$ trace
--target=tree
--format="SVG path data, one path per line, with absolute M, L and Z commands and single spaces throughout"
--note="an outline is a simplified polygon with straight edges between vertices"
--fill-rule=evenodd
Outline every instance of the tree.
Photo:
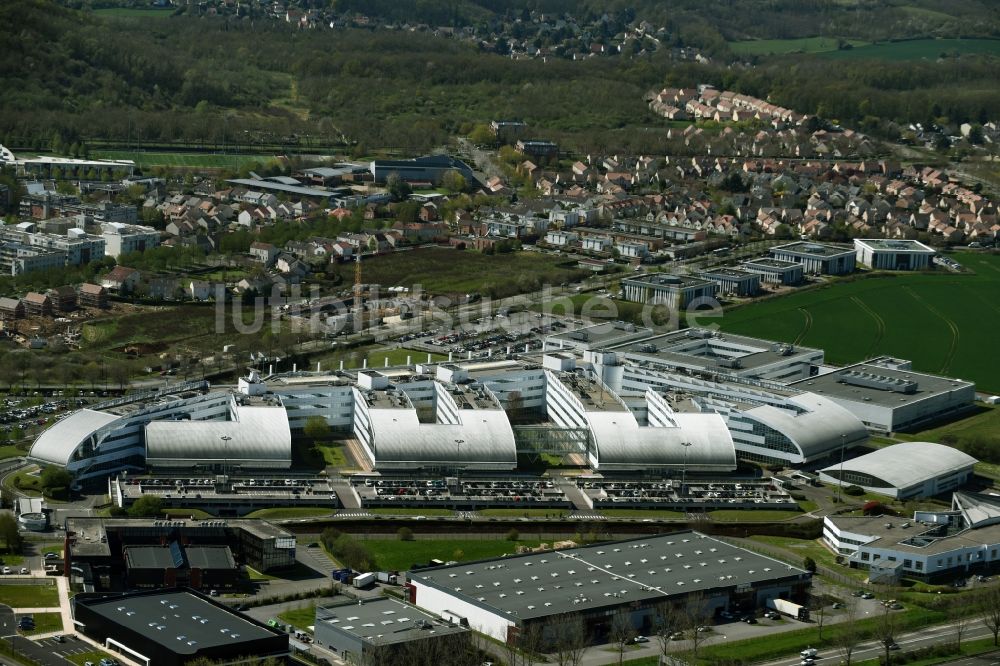
M 511 541 L 519 541 L 519 533 L 517 529 L 511 528 L 506 534 L 506 540 Z
M 589 643 L 585 622 L 579 614 L 573 613 L 565 613 L 557 616 L 552 620 L 550 625 L 553 638 L 551 648 L 558 666 L 579 666 Z
M 632 624 L 631 618 L 627 610 L 620 607 L 613 616 L 609 633 L 609 640 L 615 647 L 618 653 L 618 662 L 619 666 L 622 664 L 626 647 L 631 643 L 637 634 Z
M 482 124 L 477 124 L 472 130 L 469 135 L 469 140 L 476 145 L 492 145 L 494 142 L 494 136 L 488 125 Z
M 812 573 L 816 574 L 817 566 L 815 561 L 812 557 L 806 556 L 803 561 L 803 568 Z
M 668 663 L 668 654 L 672 641 L 672 636 L 676 633 L 683 630 L 683 619 L 677 607 L 668 603 L 664 603 L 657 607 L 653 621 L 653 630 L 660 649 L 661 663 Z
M 398 538 L 402 541 L 414 541 L 414 535 L 412 531 L 409 527 L 404 526 L 399 528 L 397 532 Z
M 398 201 L 406 200 L 412 192 L 412 189 L 409 184 L 402 179 L 398 173 L 393 172 L 388 175 L 386 181 L 386 187 L 393 200 Z
M 452 192 L 457 193 L 463 192 L 467 187 L 467 182 L 465 177 L 456 170 L 449 170 L 442 176 L 442 186 Z
M 303 432 L 305 436 L 314 441 L 319 440 L 324 440 L 329 438 L 331 433 L 330 427 L 325 418 L 321 416 L 313 416 L 308 418 L 303 428 Z
M 73 480 L 72 474 L 62 468 L 54 466 L 48 466 L 42 471 L 41 476 L 42 487 L 45 489 L 64 487 L 69 487 Z
M 701 644 L 707 637 L 704 632 L 699 631 L 699 628 L 706 625 L 709 620 L 710 614 L 703 593 L 697 593 L 689 596 L 686 612 L 686 626 L 691 632 L 692 653 L 695 658 L 697 658 L 699 648 Z
M 963 637 L 967 632 L 971 623 L 971 618 L 967 615 L 963 613 L 956 613 L 953 619 L 953 625 L 955 629 L 956 642 L 956 648 L 960 653 Z
M 144 495 L 136 500 L 128 510 L 128 515 L 133 518 L 152 517 L 157 517 L 162 513 L 163 505 L 163 501 L 161 497 L 154 495 Z
M 1000 588 L 992 587 L 982 596 L 980 606 L 980 619 L 993 636 L 995 648 L 998 644 L 998 637 L 1000 637 Z
M 882 616 L 879 618 L 876 630 L 876 637 L 884 650 L 885 666 L 891 666 L 891 653 L 892 647 L 895 643 L 895 637 L 896 629 L 895 616 L 891 612 L 889 607 L 885 606 Z
M 0 538 L 3 539 L 8 552 L 12 553 L 19 553 L 22 546 L 22 540 L 17 523 L 12 513 L 6 511 L 0 514 Z
M 835 635 L 834 642 L 842 658 L 844 666 L 851 666 L 852 657 L 860 641 L 859 633 L 857 628 L 858 612 L 858 607 L 856 599 L 852 598 L 846 604 L 844 612 L 844 620 L 837 625 L 838 631 Z

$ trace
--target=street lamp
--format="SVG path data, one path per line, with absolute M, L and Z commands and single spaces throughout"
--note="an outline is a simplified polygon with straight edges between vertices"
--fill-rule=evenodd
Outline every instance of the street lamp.
M 685 491 L 686 479 L 686 470 L 688 455 L 688 450 L 692 445 L 693 443 L 689 441 L 685 442 L 681 442 L 681 446 L 684 447 L 684 459 L 682 469 L 682 477 L 681 492 L 683 495 Z
M 462 439 L 455 439 L 456 447 L 456 470 L 461 469 L 459 468 L 461 455 L 460 453 L 462 444 L 466 441 Z
M 228 467 L 228 447 L 230 440 L 231 442 L 232 437 L 227 435 L 220 436 L 221 441 L 222 439 L 224 450 L 224 459 L 223 474 L 225 474 Z

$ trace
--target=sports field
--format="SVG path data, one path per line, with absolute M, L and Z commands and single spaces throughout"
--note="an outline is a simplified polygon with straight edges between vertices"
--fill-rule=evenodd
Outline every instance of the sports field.
M 961 252 L 954 257 L 976 274 L 896 274 L 842 282 L 726 311 L 719 325 L 725 331 L 821 348 L 826 351 L 826 361 L 838 364 L 856 362 L 880 354 L 896 356 L 912 360 L 916 370 L 942 374 L 974 381 L 980 390 L 1000 391 L 1000 361 L 993 350 L 1000 323 L 1000 257 Z
M 112 150 L 93 151 L 91 156 L 96 159 L 133 160 L 141 168 L 159 166 L 182 168 L 219 168 L 238 169 L 240 165 L 253 161 L 265 163 L 275 158 L 270 155 L 235 154 L 159 152 Z
M 981 54 L 1000 55 L 1000 40 L 990 39 L 921 39 L 871 44 L 846 50 L 834 50 L 823 53 L 822 57 L 841 59 L 873 59 L 899 61 L 925 59 L 936 59 L 943 54 Z

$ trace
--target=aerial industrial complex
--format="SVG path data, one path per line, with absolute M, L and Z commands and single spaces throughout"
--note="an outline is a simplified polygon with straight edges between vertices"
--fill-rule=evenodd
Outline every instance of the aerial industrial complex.
M 252 371 L 233 388 L 213 387 L 203 382 L 135 395 L 74 412 L 40 434 L 29 455 L 38 462 L 58 465 L 73 473 L 78 484 L 101 483 L 124 472 L 256 474 L 290 468 L 292 438 L 312 416 L 321 416 L 335 433 L 355 439 L 368 467 L 383 473 L 494 473 L 516 469 L 519 453 L 574 455 L 596 472 L 727 474 L 742 460 L 797 466 L 836 461 L 843 451 L 865 443 L 870 432 L 887 432 L 964 412 L 974 403 L 975 387 L 969 382 L 912 372 L 907 361 L 883 357 L 845 368 L 826 366 L 822 350 L 697 329 L 660 334 L 618 323 L 595 325 L 547 336 L 542 352 L 489 359 L 264 376 Z M 241 491 L 239 484 L 200 489 L 197 499 L 224 504 Z M 115 481 L 109 493 L 123 506 L 138 489 Z M 328 491 L 312 485 L 304 494 L 314 497 Z M 193 498 L 178 487 L 174 497 Z
M 514 641 L 535 626 L 544 629 L 556 616 L 570 611 L 582 615 L 589 635 L 608 636 L 614 612 L 624 608 L 636 632 L 648 633 L 655 624 L 657 612 L 667 606 L 687 606 L 699 594 L 706 620 L 723 612 L 737 612 L 761 608 L 769 598 L 804 600 L 811 578 L 809 572 L 690 530 L 666 535 L 426 569 L 408 574 L 407 587 L 411 603 L 503 642 Z

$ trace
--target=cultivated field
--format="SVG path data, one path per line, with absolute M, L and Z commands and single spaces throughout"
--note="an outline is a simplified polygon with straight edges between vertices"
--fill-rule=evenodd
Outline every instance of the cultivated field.
M 242 165 L 252 161 L 266 162 L 275 158 L 271 155 L 237 154 L 199 153 L 152 152 L 140 151 L 110 150 L 98 150 L 91 153 L 92 158 L 97 159 L 124 160 L 131 160 L 136 162 L 137 166 L 144 168 L 159 166 L 178 168 L 206 168 L 237 169 Z
M 899 61 L 925 59 L 936 59 L 943 54 L 982 54 L 1000 55 L 1000 40 L 984 39 L 922 39 L 893 42 L 877 43 L 846 50 L 834 50 L 824 53 L 823 57 L 842 59 L 874 59 Z
M 827 361 L 838 364 L 860 361 L 876 355 L 885 354 L 911 359 L 916 370 L 947 375 L 974 381 L 981 390 L 1000 390 L 1000 362 L 992 350 L 1000 321 L 1000 302 L 996 297 L 1000 284 L 1000 257 L 963 253 L 955 256 L 975 275 L 939 274 L 895 274 L 843 282 L 730 310 L 720 321 L 722 330 L 825 349 Z
M 834 51 L 838 49 L 841 40 L 829 37 L 807 37 L 809 38 L 786 39 L 753 40 L 730 42 L 729 46 L 733 53 L 740 55 L 769 55 L 795 53 L 816 53 Z M 855 47 L 864 46 L 869 42 L 856 40 L 842 40 Z

